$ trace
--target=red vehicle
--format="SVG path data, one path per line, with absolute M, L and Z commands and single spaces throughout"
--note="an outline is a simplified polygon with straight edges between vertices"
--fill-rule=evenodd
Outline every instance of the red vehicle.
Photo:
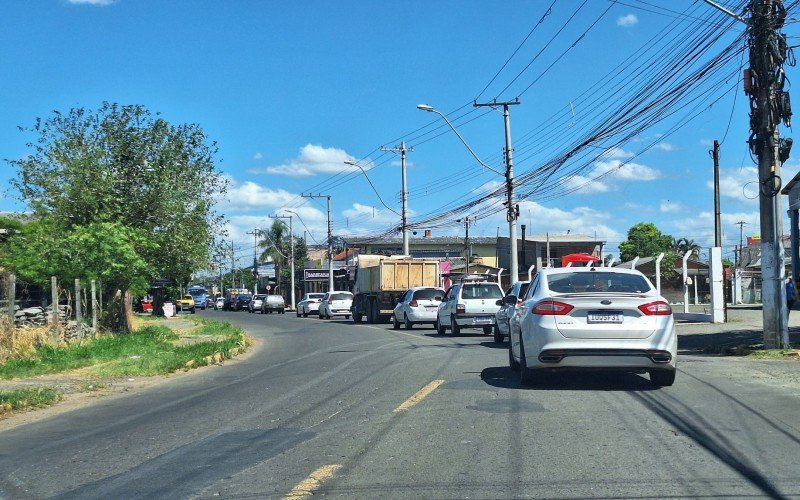
M 153 310 L 153 303 L 151 299 L 150 299 L 145 298 L 140 300 L 141 308 L 141 312 L 152 312 Z
M 600 262 L 600 258 L 591 255 L 586 253 L 577 253 L 573 254 L 569 254 L 562 257 L 562 267 L 585 267 L 595 263 Z

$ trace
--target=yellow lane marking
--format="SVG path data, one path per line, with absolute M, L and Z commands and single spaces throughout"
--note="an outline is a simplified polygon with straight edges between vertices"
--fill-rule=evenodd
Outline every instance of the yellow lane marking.
M 428 395 L 431 393 L 445 381 L 443 380 L 433 380 L 408 399 L 394 410 L 395 413 L 407 410 L 417 404 Z
M 314 491 L 320 488 L 323 482 L 333 476 L 342 466 L 341 464 L 332 464 L 323 466 L 313 472 L 304 480 L 296 485 L 284 498 L 286 500 L 292 500 L 305 498 L 313 495 Z

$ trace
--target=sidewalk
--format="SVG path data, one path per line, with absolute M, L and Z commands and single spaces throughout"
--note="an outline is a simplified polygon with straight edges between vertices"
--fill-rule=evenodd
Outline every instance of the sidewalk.
M 760 305 L 747 305 L 728 307 L 728 322 L 719 324 L 709 323 L 694 323 L 676 322 L 676 329 L 679 339 L 679 350 L 683 352 L 701 352 L 706 346 L 731 346 L 745 344 L 763 344 L 763 332 L 762 311 Z M 789 318 L 789 326 L 790 342 L 796 346 L 800 343 L 800 311 L 793 311 Z M 690 306 L 690 312 L 709 312 L 711 305 Z

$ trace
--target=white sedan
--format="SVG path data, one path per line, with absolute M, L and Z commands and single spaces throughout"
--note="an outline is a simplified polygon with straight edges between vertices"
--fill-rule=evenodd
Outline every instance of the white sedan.
M 319 308 L 319 315 L 320 319 L 330 319 L 336 316 L 343 316 L 347 319 L 349 319 L 352 313 L 350 309 L 352 305 L 353 295 L 351 292 L 345 291 L 335 291 L 326 294 L 326 298 L 323 299 Z
M 325 295 L 325 293 L 315 293 L 307 293 L 297 305 L 296 315 L 299 316 L 307 317 L 310 313 L 319 311 L 321 300 Z
M 521 306 L 511 320 L 509 363 L 513 371 L 518 369 L 522 384 L 534 383 L 549 371 L 565 369 L 582 370 L 606 369 L 649 374 L 651 382 L 657 386 L 671 386 L 675 381 L 677 354 L 677 340 L 671 308 L 668 303 L 653 287 L 642 273 L 628 269 L 590 268 L 557 268 L 543 269 L 532 282 Z M 512 295 L 504 298 L 509 303 L 518 299 Z
M 406 329 L 411 329 L 414 324 L 434 324 L 436 320 L 438 307 L 446 293 L 442 288 L 426 287 L 416 287 L 407 291 L 404 296 L 400 299 L 394 309 L 392 318 L 394 329 L 399 329 L 402 322 Z

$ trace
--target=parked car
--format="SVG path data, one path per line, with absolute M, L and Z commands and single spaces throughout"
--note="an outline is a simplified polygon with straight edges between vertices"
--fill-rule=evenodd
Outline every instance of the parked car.
M 668 386 L 674 383 L 676 371 L 677 341 L 671 307 L 640 271 L 615 268 L 549 268 L 541 270 L 530 286 L 519 312 L 511 321 L 509 356 L 511 369 L 519 371 L 522 384 L 529 384 L 544 376 L 547 371 L 561 369 L 608 369 L 649 374 L 651 382 L 658 386 Z M 516 303 L 518 297 L 508 296 L 503 300 Z
M 442 288 L 426 287 L 416 287 L 407 291 L 405 295 L 399 299 L 397 304 L 394 309 L 392 317 L 394 329 L 399 329 L 402 322 L 406 329 L 412 329 L 414 324 L 434 324 L 436 321 L 438 307 L 444 298 L 445 292 Z
M 215 302 L 214 306 L 215 310 L 222 310 L 224 306 L 224 298 L 222 297 L 218 297 Z
M 238 311 L 249 310 L 249 305 L 252 299 L 252 295 L 248 294 L 238 294 L 232 304 L 233 310 Z
M 503 300 L 497 301 L 500 308 L 496 314 L 496 324 L 494 330 L 494 341 L 497 343 L 502 343 L 505 337 L 509 336 L 509 321 L 515 315 L 517 310 L 522 304 L 522 300 L 529 287 L 530 281 L 519 281 L 507 290 L 505 297 L 512 295 L 517 297 L 517 303 L 507 303 Z
M 263 314 L 262 307 L 263 300 L 267 296 L 264 294 L 255 294 L 252 298 L 248 306 L 248 310 L 251 314 L 257 311 Z
M 188 310 L 194 315 L 196 306 L 193 298 L 191 294 L 186 294 L 181 298 L 176 301 L 177 312 Z
M 307 293 L 298 304 L 296 313 L 298 318 L 299 316 L 307 317 L 310 313 L 319 311 L 320 303 L 325 294 L 323 293 Z
M 435 326 L 440 335 L 446 334 L 447 329 L 450 329 L 453 335 L 459 335 L 462 328 L 482 328 L 484 334 L 491 334 L 495 325 L 495 316 L 500 306 L 497 305 L 497 300 L 504 296 L 498 283 L 486 281 L 465 281 L 454 285 L 450 288 L 438 308 Z
M 346 291 L 333 291 L 335 292 L 328 293 L 321 302 L 319 309 L 319 314 L 320 318 L 330 319 L 335 316 L 343 316 L 347 319 L 349 319 L 351 315 L 351 308 L 353 301 L 353 293 Z
M 285 303 L 284 298 L 280 295 L 267 295 L 262 303 L 261 310 L 262 314 L 267 313 L 277 312 L 281 314 L 285 314 Z

